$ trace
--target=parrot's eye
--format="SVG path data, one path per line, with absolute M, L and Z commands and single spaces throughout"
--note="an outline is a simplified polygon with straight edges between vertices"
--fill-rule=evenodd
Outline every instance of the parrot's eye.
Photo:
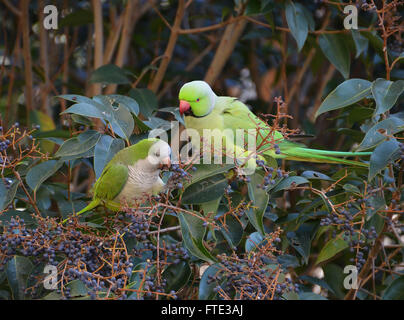
M 160 152 L 156 152 L 155 155 L 157 157 L 161 156 L 160 155 Z
M 195 101 L 199 102 L 200 100 L 200 98 L 196 98 L 198 99 Z

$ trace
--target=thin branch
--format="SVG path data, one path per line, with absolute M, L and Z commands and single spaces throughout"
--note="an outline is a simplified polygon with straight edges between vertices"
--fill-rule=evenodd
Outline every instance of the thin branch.
M 94 49 L 94 70 L 102 66 L 103 62 L 103 25 L 102 8 L 102 4 L 100 0 L 92 0 L 93 11 L 94 15 L 94 40 L 95 44 Z M 101 94 L 102 90 L 101 84 L 93 84 L 93 90 L 92 94 L 95 95 Z
M 25 101 L 27 109 L 27 124 L 29 121 L 29 114 L 33 107 L 33 86 L 32 63 L 31 50 L 29 34 L 30 32 L 29 9 L 30 0 L 21 0 L 21 12 L 20 21 L 22 28 L 23 52 L 24 60 L 25 82 Z
M 222 71 L 226 63 L 233 51 L 239 39 L 247 24 L 247 20 L 241 19 L 233 23 L 228 25 L 225 30 L 222 37 L 213 59 L 211 63 L 205 76 L 204 80 L 211 85 L 214 83 Z
M 164 56 L 161 62 L 158 70 L 150 86 L 150 88 L 153 92 L 157 92 L 160 86 L 166 72 L 168 65 L 171 60 L 172 56 L 178 37 L 182 20 L 185 13 L 185 0 L 180 0 L 179 2 L 177 11 L 173 27 L 172 26 L 170 37 L 165 51 Z
M 9 8 L 11 12 L 19 17 L 23 14 L 22 13 L 21 10 L 20 10 L 11 3 L 10 4 L 9 0 L 3 0 L 3 2 L 5 5 L 5 6 Z

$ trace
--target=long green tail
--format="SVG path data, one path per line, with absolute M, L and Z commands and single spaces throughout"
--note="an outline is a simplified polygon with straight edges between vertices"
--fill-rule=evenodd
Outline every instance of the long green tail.
M 75 216 L 77 216 L 81 215 L 81 214 L 93 209 L 99 205 L 100 205 L 101 201 L 98 199 L 94 199 L 96 200 L 93 200 L 84 208 L 75 214 Z M 66 219 L 62 221 L 62 225 L 63 224 L 67 222 L 69 218 L 66 218 Z
M 351 165 L 356 166 L 367 167 L 370 166 L 366 163 L 357 161 L 338 158 L 339 157 L 343 157 L 370 156 L 372 152 L 349 152 L 331 151 L 314 149 L 299 147 L 286 148 L 282 148 L 282 143 L 280 146 L 281 154 L 277 157 L 292 160 L 309 162 L 324 163 L 331 163 Z M 271 150 L 271 154 L 273 157 L 273 151 Z

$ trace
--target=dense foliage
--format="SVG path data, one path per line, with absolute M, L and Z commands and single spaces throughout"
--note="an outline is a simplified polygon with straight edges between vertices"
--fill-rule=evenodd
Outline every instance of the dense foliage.
M 2 121 L 0 131 L 0 299 L 404 299 L 403 250 L 404 94 L 402 1 L 357 1 L 359 29 L 344 29 L 344 1 L 140 1 L 22 1 L 0 2 L 0 104 Z M 176 107 L 178 91 L 184 82 L 201 78 L 212 85 L 217 94 L 237 96 L 270 125 L 290 138 L 302 133 L 306 134 L 305 144 L 319 149 L 371 151 L 368 168 L 283 161 L 268 158 L 257 161 L 257 171 L 251 176 L 236 176 L 236 165 L 178 163 L 162 175 L 169 188 L 136 207 L 123 207 L 119 213 L 100 207 L 75 218 L 74 213 L 84 208 L 91 198 L 91 186 L 116 152 L 146 137 L 152 129 L 164 129 L 173 141 L 171 121 L 183 121 Z M 59 10 L 58 30 L 48 30 L 43 26 L 44 6 L 52 2 Z M 345 266 L 353 266 L 358 272 L 358 286 L 347 287 Z M 57 288 L 48 288 L 50 265 L 57 269 Z

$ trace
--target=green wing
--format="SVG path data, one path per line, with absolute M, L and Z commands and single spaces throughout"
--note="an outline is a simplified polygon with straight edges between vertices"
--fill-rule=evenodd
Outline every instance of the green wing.
M 99 179 L 96 182 L 94 186 L 94 198 L 104 200 L 113 200 L 121 192 L 123 188 L 126 183 L 128 176 L 128 170 L 127 166 L 120 163 L 116 163 L 107 165 Z
M 219 99 L 218 105 L 220 108 L 221 115 L 223 116 L 225 128 L 230 128 L 233 130 L 239 129 L 243 129 L 247 130 L 250 129 L 261 128 L 259 131 L 259 135 L 257 139 L 257 146 L 261 143 L 262 139 L 267 137 L 269 135 L 274 135 L 274 139 L 278 142 L 282 141 L 283 137 L 281 133 L 277 131 L 271 132 L 269 126 L 263 121 L 253 114 L 245 104 L 238 100 L 234 98 L 228 97 L 220 97 Z
M 275 158 L 285 158 L 291 160 L 327 163 L 341 163 L 351 165 L 363 166 L 365 167 L 369 165 L 356 161 L 341 159 L 337 157 L 356 156 L 369 156 L 370 152 L 343 152 L 312 149 L 308 148 L 302 144 L 290 141 L 284 139 L 281 133 L 277 131 L 271 132 L 271 128 L 267 124 L 252 113 L 245 104 L 235 98 L 227 97 L 220 97 L 217 103 L 218 111 L 222 115 L 225 128 L 231 128 L 232 130 L 241 129 L 265 128 L 259 130 L 259 135 L 257 138 L 257 147 L 261 144 L 262 140 L 268 136 L 273 135 L 281 150 L 281 154 L 276 154 L 273 148 L 264 151 L 264 153 Z M 263 147 L 268 148 L 268 145 Z

